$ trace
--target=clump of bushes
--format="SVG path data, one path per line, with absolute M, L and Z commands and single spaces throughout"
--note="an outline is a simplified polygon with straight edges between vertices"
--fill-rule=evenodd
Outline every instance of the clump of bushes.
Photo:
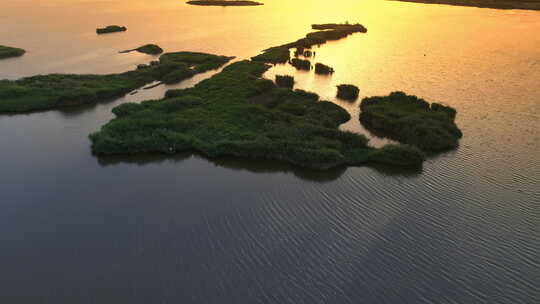
M 315 66 L 315 73 L 318 74 L 330 74 L 334 73 L 334 69 L 331 67 L 320 63 L 316 63 Z
M 183 80 L 191 77 L 197 73 L 194 70 L 190 69 L 188 65 L 183 64 L 179 64 L 176 69 L 165 75 L 161 80 L 163 83 L 167 84 L 171 84 L 179 82 Z
M 291 88 L 294 86 L 294 77 L 287 75 L 276 75 L 276 84 L 278 87 Z
M 255 56 L 251 58 L 253 61 L 257 61 L 262 62 L 275 64 L 280 63 L 286 63 L 290 58 L 290 51 L 288 47 L 281 46 L 279 47 L 273 47 L 263 51 L 263 53 L 259 55 Z
M 5 46 L 0 45 L 0 59 L 2 59 L 12 57 L 18 57 L 23 55 L 27 52 L 24 49 L 16 48 Z
M 302 47 L 297 47 L 294 52 L 294 56 L 297 57 L 298 57 L 304 54 L 304 48 Z
M 305 57 L 309 57 L 308 58 L 313 56 L 313 52 L 309 50 L 307 50 L 303 52 L 303 56 Z
M 111 25 L 103 28 L 97 28 L 96 31 L 97 34 L 102 34 L 118 32 L 122 32 L 127 30 L 127 28 L 125 26 Z
M 337 97 L 341 99 L 347 100 L 351 100 L 353 101 L 357 99 L 359 94 L 359 88 L 353 85 L 347 84 L 342 84 L 337 86 L 338 91 L 337 92 Z
M 420 98 L 400 92 L 394 92 L 387 96 L 365 98 L 360 105 L 361 110 L 360 119 L 363 125 L 367 128 L 376 132 L 404 143 L 414 145 L 423 150 L 436 152 L 458 147 L 458 140 L 462 137 L 462 133 L 454 122 L 456 114 L 455 109 L 436 103 L 430 104 L 426 101 Z
M 297 58 L 293 58 L 292 60 L 291 58 L 290 64 L 296 68 L 296 69 L 305 70 L 310 70 L 311 68 L 311 63 L 309 60 L 305 60 Z

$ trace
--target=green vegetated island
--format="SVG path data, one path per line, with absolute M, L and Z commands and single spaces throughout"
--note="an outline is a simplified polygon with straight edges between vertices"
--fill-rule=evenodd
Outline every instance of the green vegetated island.
M 263 73 L 270 68 L 270 63 L 287 61 L 284 49 L 301 45 L 305 47 L 323 43 L 325 39 L 310 40 L 314 37 L 335 37 L 335 33 L 310 35 L 296 42 L 267 50 L 262 54 L 251 59 L 233 63 L 214 76 L 197 84 L 192 88 L 168 91 L 163 99 L 136 103 L 124 103 L 113 110 L 116 117 L 91 136 L 93 152 L 99 155 L 146 153 L 175 153 L 194 150 L 210 157 L 232 156 L 285 161 L 299 166 L 317 169 L 325 169 L 342 165 L 356 165 L 377 162 L 402 166 L 420 166 L 424 159 L 424 152 L 414 145 L 391 144 L 378 149 L 368 146 L 368 140 L 364 135 L 339 130 L 339 125 L 351 119 L 347 111 L 331 102 L 319 100 L 318 94 L 291 89 L 294 79 L 284 76 L 277 77 L 279 88 L 273 81 L 262 78 Z M 348 36 L 340 33 L 342 37 Z
M 369 130 L 378 135 L 389 137 L 398 141 L 416 146 L 425 151 L 436 152 L 452 149 L 458 147 L 458 140 L 462 137 L 462 133 L 455 124 L 456 110 L 450 107 L 437 103 L 430 104 L 426 101 L 415 96 L 411 96 L 401 92 L 393 92 L 389 96 L 379 97 L 370 97 L 362 99 L 360 107 L 361 111 L 359 118 L 363 125 Z
M 379 149 L 368 147 L 366 136 L 339 130 L 338 126 L 351 118 L 347 111 L 331 102 L 319 100 L 319 96 L 313 93 L 276 87 L 273 81 L 260 77 L 270 66 L 262 62 L 245 60 L 231 64 L 221 72 L 191 88 L 168 91 L 164 99 L 139 103 L 125 103 L 112 110 L 116 117 L 91 136 L 93 152 L 97 154 L 170 153 L 195 150 L 210 157 L 233 156 L 284 161 L 308 168 L 325 169 L 341 165 L 355 165 L 374 161 L 402 165 L 420 165 L 424 154 L 417 148 L 410 146 L 390 146 Z
M 0 59 L 8 58 L 13 57 L 18 57 L 23 55 L 27 52 L 23 49 L 5 46 L 0 45 Z
M 263 3 L 252 1 L 246 1 L 242 0 L 238 1 L 234 0 L 192 0 L 194 1 L 189 1 L 186 3 L 191 5 L 208 6 L 255 6 L 264 5 Z
M 398 1 L 431 4 L 440 4 L 460 6 L 468 6 L 484 8 L 507 9 L 515 9 L 536 10 L 540 10 L 540 0 L 395 0 Z
M 127 28 L 124 26 L 112 25 L 101 28 L 97 28 L 96 31 L 97 34 L 105 34 L 118 32 L 122 32 L 127 31 Z
M 98 75 L 56 74 L 34 76 L 17 80 L 0 80 L 0 113 L 18 113 L 53 109 L 57 108 L 98 102 L 123 96 L 131 91 L 154 81 L 160 81 L 164 83 L 174 83 L 191 77 L 196 74 L 219 68 L 233 58 L 200 53 L 184 52 L 164 54 L 156 61 L 149 65 L 139 65 L 136 70 L 118 74 Z
M 345 165 L 357 165 L 376 162 L 401 166 L 418 166 L 422 164 L 426 154 L 420 148 L 426 148 L 409 138 L 424 136 L 413 132 L 404 141 L 412 144 L 393 144 L 378 148 L 370 147 L 365 135 L 339 130 L 339 125 L 351 119 L 348 112 L 332 102 L 320 100 L 317 94 L 290 88 L 295 84 L 292 77 L 283 77 L 278 80 L 279 87 L 272 81 L 261 76 L 271 67 L 271 63 L 286 62 L 290 56 L 290 48 L 299 47 L 306 48 L 367 30 L 362 25 L 313 25 L 313 29 L 322 28 L 295 42 L 269 49 L 251 59 L 233 63 L 220 72 L 190 88 L 179 90 L 169 90 L 163 99 L 132 103 L 124 103 L 112 109 L 116 117 L 90 136 L 93 152 L 98 155 L 149 153 L 172 154 L 185 151 L 197 151 L 209 157 L 232 156 L 283 161 L 307 168 L 322 169 Z M 207 54 L 181 52 L 165 54 L 149 65 L 140 65 L 137 70 L 120 74 L 104 75 L 55 75 L 36 76 L 14 81 L 0 81 L 0 112 L 21 112 L 57 108 L 63 106 L 95 102 L 120 96 L 149 82 L 158 81 L 169 83 L 188 78 L 197 73 L 217 68 L 232 58 Z M 428 109 L 455 117 L 455 112 L 451 108 L 433 104 Z M 388 117 L 395 119 L 393 111 L 403 111 L 398 103 L 385 104 Z M 438 128 L 434 115 L 425 125 L 429 128 Z M 373 107 L 382 101 L 376 100 L 363 107 Z M 423 115 L 426 110 L 423 106 L 418 115 Z

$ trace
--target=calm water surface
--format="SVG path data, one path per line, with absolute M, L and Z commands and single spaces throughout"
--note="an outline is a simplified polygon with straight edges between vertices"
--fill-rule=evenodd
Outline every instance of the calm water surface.
M 359 85 L 362 96 L 381 95 L 398 89 L 458 108 L 458 123 L 464 133 L 460 148 L 427 161 L 420 172 L 368 167 L 341 168 L 322 173 L 307 171 L 281 164 L 229 159 L 214 161 L 187 154 L 175 157 L 97 158 L 91 155 L 87 135 L 111 119 L 111 108 L 121 103 L 161 97 L 168 87 L 159 87 L 112 102 L 74 109 L 0 117 L 0 303 L 188 303 L 335 304 L 374 303 L 540 304 L 540 34 L 540 13 L 374 1 L 267 1 L 264 7 L 223 8 L 186 6 L 182 1 L 104 0 L 2 1 L 0 13 L 0 43 L 28 49 L 24 57 L 0 61 L 0 78 L 12 79 L 42 73 L 107 73 L 124 71 L 155 58 L 140 54 L 117 54 L 121 50 L 152 42 L 169 51 L 194 50 L 246 58 L 267 47 L 292 41 L 306 34 L 311 23 L 351 21 L 364 23 L 370 31 L 318 48 L 315 60 L 335 67 L 336 73 L 329 78 L 296 72 L 297 87 L 314 91 L 348 109 L 354 118 L 341 127 L 365 133 L 357 121 L 357 104 L 334 100 L 336 84 L 351 83 Z M 127 25 L 127 33 L 97 36 L 94 28 L 110 24 Z M 211 72 L 174 86 L 188 87 L 213 73 Z M 293 71 L 284 65 L 271 69 L 266 76 Z M 372 138 L 374 146 L 385 142 L 381 139 Z

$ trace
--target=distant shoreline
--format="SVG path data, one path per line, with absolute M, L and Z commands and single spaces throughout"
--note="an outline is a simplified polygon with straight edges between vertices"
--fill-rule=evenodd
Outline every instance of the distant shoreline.
M 191 5 L 210 6 L 256 6 L 263 5 L 263 3 L 255 2 L 256 1 L 234 0 L 191 0 L 193 1 L 189 1 L 186 3 Z
M 503 9 L 512 9 L 535 10 L 540 10 L 540 0 L 525 1 L 515 0 L 469 0 L 471 1 L 463 0 L 390 0 L 392 1 L 411 2 L 415 3 L 434 4 L 439 4 L 459 6 L 464 6 L 484 8 Z

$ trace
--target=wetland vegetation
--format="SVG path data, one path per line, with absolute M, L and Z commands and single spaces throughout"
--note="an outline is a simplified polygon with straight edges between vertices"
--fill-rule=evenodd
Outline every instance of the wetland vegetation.
M 274 47 L 264 50 L 263 53 L 258 55 L 251 58 L 253 61 L 257 61 L 274 64 L 283 63 L 287 63 L 290 59 L 290 51 L 288 47 L 281 46 L 279 47 Z
M 192 88 L 168 91 L 164 99 L 158 100 L 123 104 L 112 110 L 117 117 L 90 136 L 93 152 L 97 154 L 172 153 L 194 150 L 211 157 L 233 156 L 284 161 L 308 168 L 325 169 L 337 166 L 363 164 L 373 161 L 408 166 L 419 166 L 423 160 L 423 155 L 420 150 L 406 146 L 378 149 L 369 147 L 367 138 L 362 135 L 339 130 L 338 126 L 351 118 L 348 112 L 335 104 L 327 101 L 319 101 L 319 96 L 313 93 L 285 88 L 277 88 L 272 81 L 260 77 L 270 66 L 261 62 L 247 60 L 231 64 L 219 73 Z
M 294 84 L 294 77 L 287 75 L 276 75 L 275 81 L 277 86 L 280 87 L 289 88 L 293 88 Z
M 276 83 L 261 76 L 271 67 L 266 63 L 283 63 L 288 61 L 297 68 L 311 70 L 311 61 L 297 58 L 290 59 L 290 47 L 296 47 L 298 52 L 310 47 L 311 43 L 343 38 L 352 33 L 364 30 L 362 26 L 343 24 L 312 25 L 323 30 L 311 33 L 294 43 L 271 48 L 249 60 L 234 63 L 219 73 L 192 88 L 168 91 L 163 99 L 123 104 L 112 110 L 116 117 L 91 136 L 93 152 L 101 155 L 147 153 L 176 153 L 184 151 L 197 151 L 209 157 L 235 156 L 283 161 L 309 168 L 324 169 L 344 165 L 356 165 L 375 162 L 404 166 L 420 166 L 425 158 L 423 152 L 414 146 L 425 147 L 408 139 L 402 141 L 416 145 L 389 145 L 382 148 L 368 147 L 368 140 L 364 135 L 338 130 L 339 125 L 351 119 L 347 111 L 332 102 L 320 101 L 317 94 L 293 89 L 294 77 L 286 75 L 276 75 Z M 120 74 L 104 75 L 50 75 L 29 77 L 14 81 L 0 81 L 0 112 L 24 112 L 94 102 L 121 96 L 149 82 L 173 83 L 221 66 L 233 58 L 200 53 L 180 52 L 166 54 L 147 65 L 139 65 L 136 70 Z M 359 89 L 352 85 L 339 85 L 338 97 L 356 100 Z M 453 109 L 435 103 L 430 110 L 454 118 Z M 377 106 L 373 101 L 364 100 L 362 106 L 367 116 Z M 316 73 L 333 73 L 331 67 L 318 63 Z M 153 51 L 162 49 L 154 45 L 147 45 L 138 49 Z M 377 126 L 377 119 L 364 119 Z
M 402 92 L 394 92 L 387 96 L 364 98 L 361 103 L 360 121 L 369 130 L 379 135 L 386 136 L 404 143 L 410 144 L 418 147 L 423 150 L 433 152 L 442 151 L 454 148 L 458 146 L 458 140 L 462 137 L 462 133 L 455 123 L 456 110 L 450 107 L 437 103 L 430 104 L 426 101 L 415 96 L 407 95 Z
M 296 48 L 295 53 L 296 56 L 303 55 L 306 51 L 303 49 L 308 49 L 316 45 L 321 45 L 331 40 L 338 40 L 346 37 L 354 33 L 366 33 L 367 29 L 360 24 L 313 24 L 311 28 L 319 30 L 315 32 L 309 33 L 304 37 L 293 42 L 263 50 L 262 54 L 252 57 L 252 60 L 257 61 L 274 64 L 281 63 L 287 63 L 290 59 L 290 48 Z
M 97 102 L 122 96 L 137 88 L 154 81 L 162 81 L 168 83 L 177 82 L 199 73 L 218 68 L 233 58 L 200 53 L 184 52 L 163 54 L 158 61 L 144 67 L 140 66 L 135 70 L 119 74 L 97 75 L 53 74 L 34 76 L 17 80 L 0 80 L 0 113 L 17 113 L 51 109 L 61 107 L 78 105 Z
M 5 46 L 0 45 L 0 59 L 8 58 L 13 57 L 18 57 L 23 55 L 27 52 L 24 49 L 11 47 Z

